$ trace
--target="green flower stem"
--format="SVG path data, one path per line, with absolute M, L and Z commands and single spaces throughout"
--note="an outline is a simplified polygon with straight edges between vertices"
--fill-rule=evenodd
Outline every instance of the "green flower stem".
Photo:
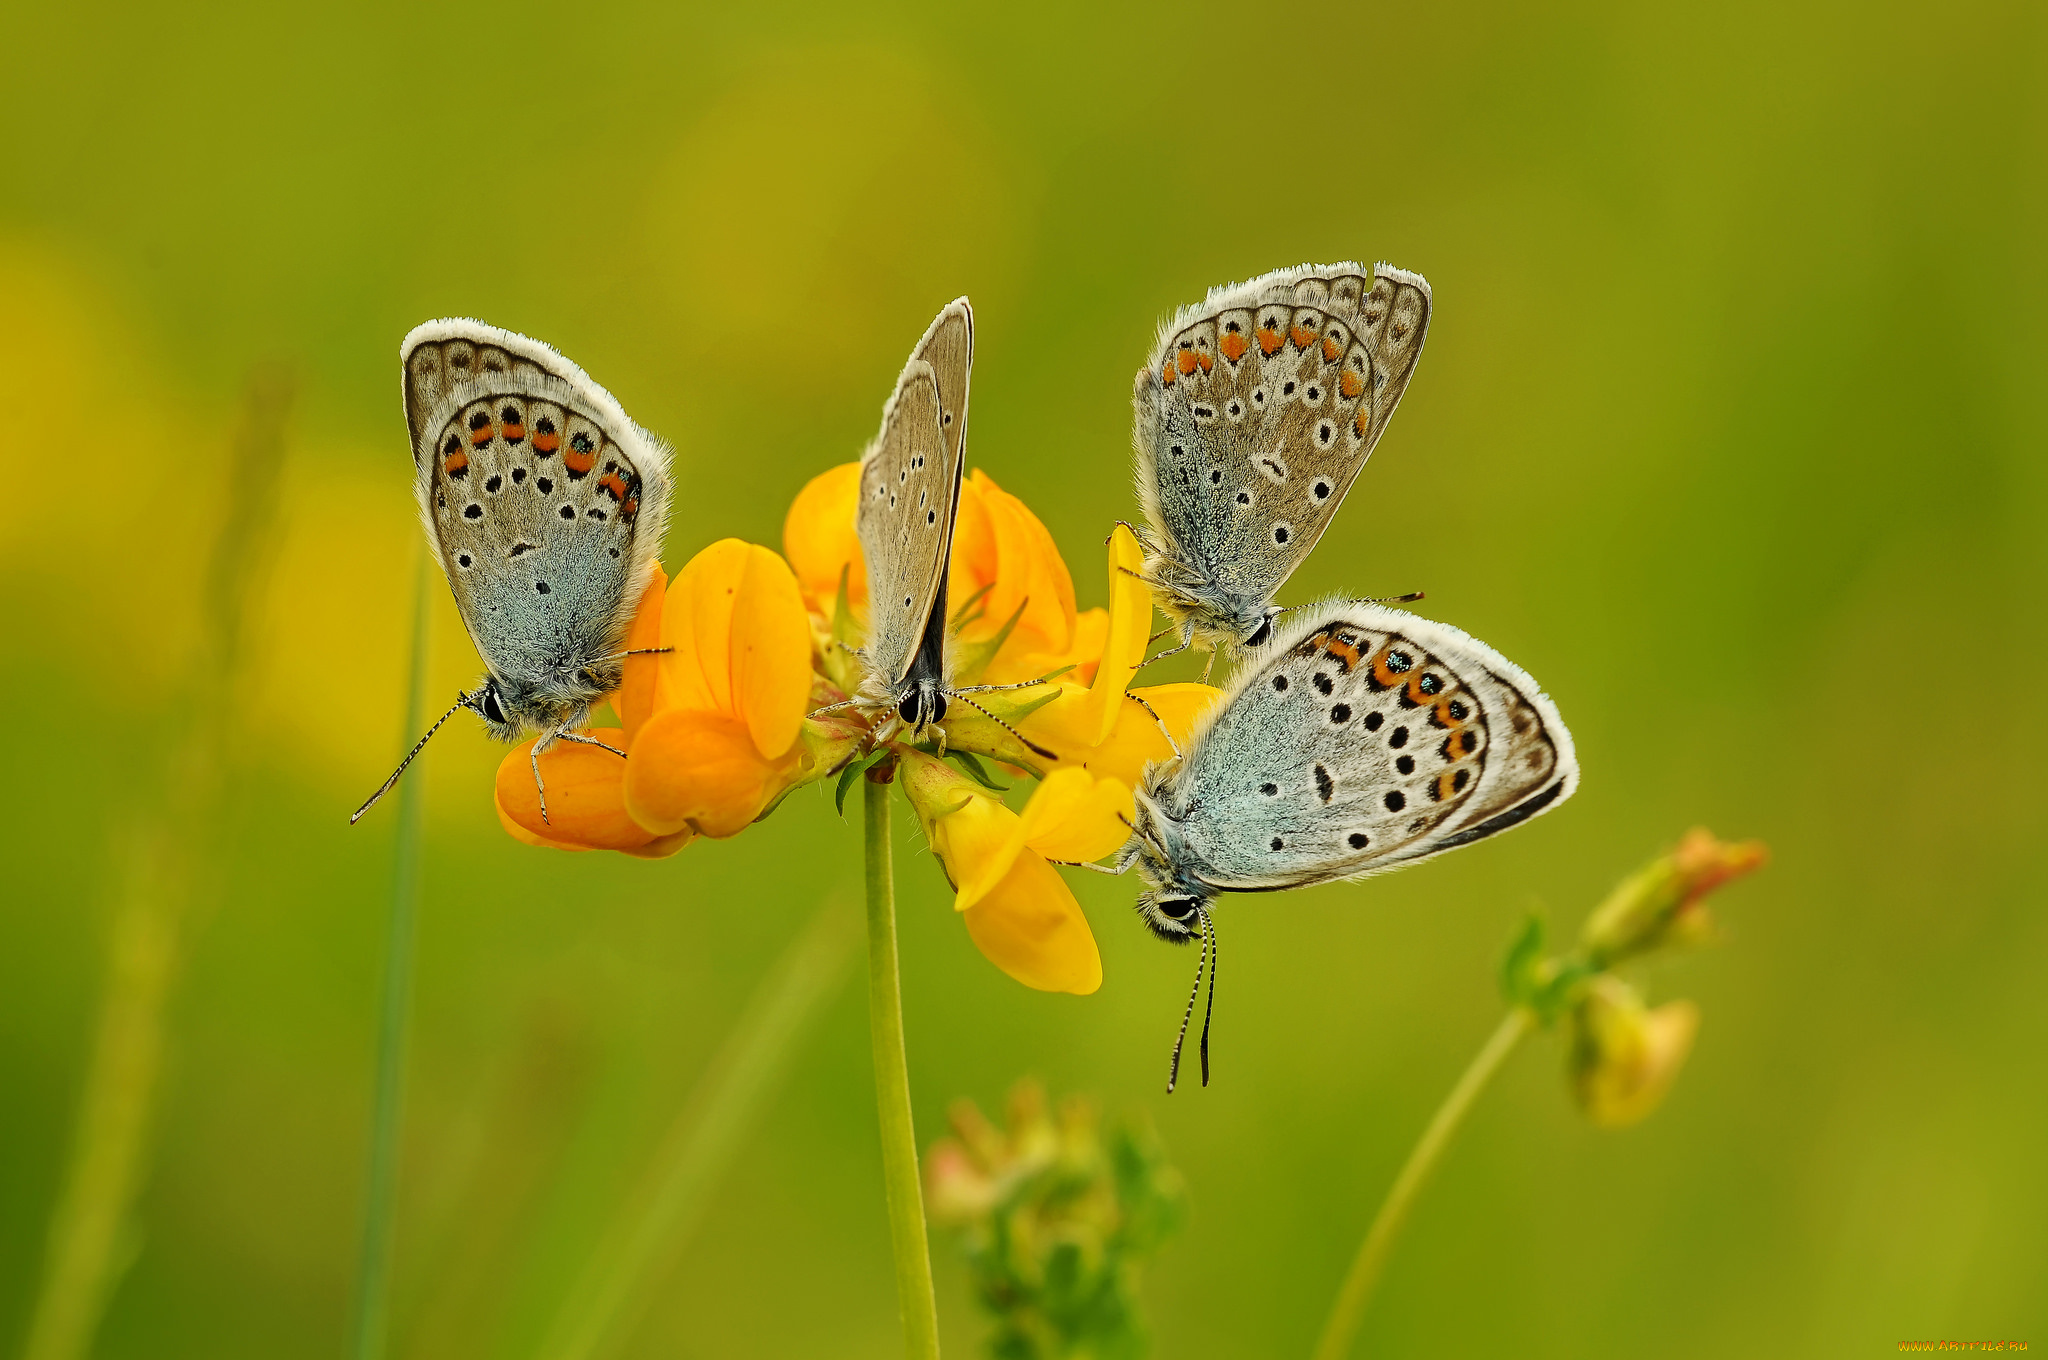
M 889 809 L 890 783 L 875 779 L 880 770 L 870 770 L 865 785 L 865 876 L 869 962 L 871 1033 L 884 1173 L 899 1302 L 907 1355 L 914 1360 L 937 1360 L 939 1348 L 935 1300 L 911 1107 L 900 990 Z M 887 766 L 882 778 L 891 779 L 894 766 Z
M 1520 1006 L 1511 1009 L 1460 1077 L 1416 1144 L 1387 1194 L 1343 1281 L 1314 1351 L 1314 1360 L 1345 1360 L 1353 1346 L 1367 1306 L 1394 1243 L 1421 1188 L 1480 1093 L 1535 1022 L 1533 1012 Z
M 400 1116 L 416 951 L 416 923 L 422 815 L 423 753 L 398 787 L 397 834 L 390 904 L 385 930 L 385 975 L 382 987 L 365 1217 L 359 1255 L 349 1354 L 357 1360 L 377 1360 L 386 1350 Z M 429 575 L 423 554 L 416 567 L 414 617 L 403 732 L 409 737 L 420 728 L 429 634 Z

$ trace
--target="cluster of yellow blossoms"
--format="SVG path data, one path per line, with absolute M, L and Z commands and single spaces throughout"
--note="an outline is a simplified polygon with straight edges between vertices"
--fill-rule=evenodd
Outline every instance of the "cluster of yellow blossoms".
M 1042 522 L 978 469 L 963 482 L 950 562 L 950 597 L 955 603 L 948 654 L 956 685 L 1047 682 L 986 699 L 997 721 L 962 704 L 948 714 L 946 748 L 957 760 L 898 744 L 887 755 L 955 892 L 955 907 L 981 952 L 1015 979 L 1039 990 L 1090 993 L 1101 984 L 1100 956 L 1084 915 L 1053 863 L 1096 861 L 1127 838 L 1133 787 L 1147 763 L 1171 754 L 1163 725 L 1179 741 L 1218 692 L 1198 683 L 1129 688 L 1148 643 L 1153 606 L 1138 573 L 1144 555 L 1130 529 L 1119 525 L 1108 541 L 1108 609 L 1077 610 L 1071 575 Z M 619 725 L 591 733 L 627 755 L 626 761 L 593 746 L 555 742 L 539 756 L 550 812 L 544 822 L 529 765 L 530 741 L 506 756 L 496 779 L 496 806 L 507 832 L 531 845 L 659 857 L 675 853 L 697 836 L 732 837 L 767 814 L 793 790 L 844 770 L 871 750 L 871 731 L 852 709 L 808 716 L 847 697 L 860 678 L 855 655 L 866 607 L 866 574 L 854 523 L 860 464 L 846 463 L 813 479 L 794 500 L 784 526 L 784 554 L 731 538 L 704 548 L 669 581 L 656 573 L 640 603 L 626 646 L 666 651 L 627 659 L 622 687 L 610 700 Z M 1040 780 L 1019 812 L 981 777 L 977 755 Z

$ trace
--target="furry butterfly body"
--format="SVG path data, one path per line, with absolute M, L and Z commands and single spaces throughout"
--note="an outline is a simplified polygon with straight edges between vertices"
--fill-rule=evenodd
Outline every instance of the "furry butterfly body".
M 1212 291 L 1201 304 L 1183 308 L 1167 322 L 1134 390 L 1137 492 L 1149 526 L 1145 573 L 1158 605 L 1189 645 L 1236 648 L 1261 643 L 1270 631 L 1275 593 L 1319 540 L 1391 419 L 1421 354 L 1432 306 L 1425 279 L 1392 266 L 1303 265 Z
M 445 319 L 418 326 L 401 345 L 402 399 L 415 465 L 415 491 L 422 522 L 487 674 L 455 704 L 479 714 L 495 739 L 511 742 L 536 731 L 535 779 L 539 752 L 556 739 L 597 743 L 578 734 L 594 701 L 618 687 L 631 619 L 657 562 L 671 493 L 667 446 L 630 419 L 613 396 L 568 359 L 540 341 L 469 319 Z M 355 815 L 359 818 L 404 772 L 400 769 Z

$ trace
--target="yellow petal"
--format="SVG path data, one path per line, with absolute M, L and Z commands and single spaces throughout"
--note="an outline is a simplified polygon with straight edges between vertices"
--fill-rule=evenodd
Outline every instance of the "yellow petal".
M 748 544 L 748 559 L 731 622 L 731 691 L 737 712 L 743 717 L 757 750 L 770 761 L 784 755 L 795 743 L 810 705 L 812 640 L 808 614 L 795 575 L 781 558 L 766 548 Z
M 842 568 L 848 569 L 849 606 L 864 611 L 866 598 L 866 573 L 855 524 L 861 464 L 854 462 L 836 466 L 812 479 L 794 499 L 785 521 L 783 536 L 784 553 L 812 610 L 829 618 L 838 594 Z
M 706 710 L 729 714 L 734 711 L 731 687 L 731 637 L 733 609 L 751 556 L 751 545 L 732 537 L 710 544 L 689 561 L 669 585 L 664 602 L 662 643 L 672 651 L 660 657 L 654 709 Z
M 622 686 L 611 702 L 629 741 L 652 713 L 660 657 L 653 655 L 625 657 Z M 625 643 L 628 651 L 657 648 L 664 645 L 661 640 L 666 592 L 666 576 L 657 563 L 636 612 Z
M 1081 711 L 1080 726 L 1091 746 L 1106 741 L 1123 716 L 1124 694 L 1136 667 L 1144 658 L 1151 629 L 1152 603 L 1148 587 L 1135 575 L 1143 566 L 1143 554 L 1129 526 L 1118 524 L 1113 531 L 1108 546 L 1109 624 L 1099 664 Z
M 1183 749 L 1197 720 L 1213 706 L 1222 691 L 1200 683 L 1184 682 L 1131 690 L 1124 698 L 1110 734 L 1101 744 L 1085 753 L 1086 766 L 1094 775 L 1119 779 L 1135 789 L 1148 762 L 1169 759 L 1174 751 L 1159 727 L 1161 723 Z M 1131 697 L 1142 698 L 1158 716 L 1158 721 Z
M 800 760 L 795 752 L 777 761 L 764 760 L 744 723 L 735 717 L 700 710 L 663 709 L 652 716 L 636 740 L 625 771 L 624 806 L 635 822 L 654 835 L 672 835 L 689 827 L 714 838 L 729 837 L 744 829 L 799 772 Z
M 963 916 L 971 938 L 985 956 L 1017 981 L 1038 990 L 1088 994 L 1100 988 L 1102 973 L 1099 952 L 1084 915 L 1058 872 L 1034 853 L 1017 855 L 1006 875 Z
M 964 912 L 981 900 L 1001 882 L 1026 844 L 1022 819 L 993 797 L 970 792 L 955 809 L 935 819 L 932 834 L 934 852 L 939 856 L 956 888 L 955 910 Z
M 1109 635 L 1109 614 L 1106 609 L 1098 607 L 1079 613 L 1076 618 L 1069 660 L 1076 666 L 1074 678 L 1085 684 L 1092 684 Z
M 1095 778 L 1087 768 L 1067 767 L 1052 772 L 1033 792 L 1020 817 L 1025 845 L 1048 860 L 1083 862 L 1095 861 L 1119 849 L 1131 833 L 1126 821 L 1133 813 L 1131 786 L 1114 778 Z
M 495 780 L 495 799 L 503 821 L 521 828 L 527 835 L 512 834 L 529 843 L 566 848 L 627 850 L 646 846 L 655 837 L 626 813 L 622 784 L 628 762 L 611 752 L 583 744 L 557 741 L 541 754 L 538 765 L 546 785 L 548 819 L 543 822 L 530 759 L 533 741 L 519 744 L 502 761 Z M 586 735 L 622 750 L 630 750 L 622 729 L 589 729 Z

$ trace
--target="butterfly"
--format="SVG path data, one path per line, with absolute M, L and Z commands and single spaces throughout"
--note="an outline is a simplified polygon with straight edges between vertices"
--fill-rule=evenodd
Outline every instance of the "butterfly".
M 1132 833 L 1111 873 L 1135 866 L 1146 885 L 1135 908 L 1156 936 L 1177 944 L 1200 938 L 1203 953 L 1172 1059 L 1168 1091 L 1177 1080 L 1181 1049 L 1205 968 L 1214 987 L 1214 900 L 1222 892 L 1271 892 L 1372 875 L 1496 835 L 1562 803 L 1575 791 L 1579 776 L 1571 738 L 1554 705 L 1529 676 L 1490 647 L 1455 628 L 1365 600 L 1311 605 L 1252 652 L 1173 758 L 1148 766 L 1135 793 Z M 1208 1078 L 1208 1021 L 1205 1014 L 1201 1050 L 1204 1085 Z
M 1174 653 L 1196 644 L 1215 650 L 1255 646 L 1266 639 L 1279 612 L 1272 597 L 1318 542 L 1391 419 L 1419 360 L 1430 317 L 1431 293 L 1424 278 L 1389 265 L 1298 266 L 1211 291 L 1202 304 L 1183 308 L 1168 321 L 1134 388 L 1136 481 L 1146 520 L 1144 576 L 1181 642 Z
M 626 636 L 644 589 L 658 566 L 670 498 L 669 447 L 629 418 L 615 398 L 560 353 L 539 341 L 466 318 L 427 322 L 408 333 L 401 346 L 403 407 L 413 450 L 416 496 L 424 528 L 487 673 L 423 735 L 383 786 L 350 818 L 353 824 L 388 791 L 435 732 L 460 708 L 476 712 L 494 738 L 510 743 L 538 731 L 531 763 L 545 821 L 548 812 L 537 756 L 556 740 L 621 751 L 581 732 L 592 703 L 620 685 Z
M 973 350 L 973 314 L 964 296 L 944 307 L 913 350 L 885 407 L 879 432 L 863 452 L 856 525 L 868 576 L 869 622 L 867 643 L 860 651 L 864 675 L 853 699 L 818 711 L 850 706 L 886 716 L 878 731 L 878 741 L 904 731 L 914 743 L 932 735 L 944 749 L 942 721 L 953 698 L 988 713 L 968 695 L 1023 685 L 953 687 L 947 659 L 949 557 L 963 474 Z M 1051 754 L 1001 723 L 1034 751 L 1049 758 Z

